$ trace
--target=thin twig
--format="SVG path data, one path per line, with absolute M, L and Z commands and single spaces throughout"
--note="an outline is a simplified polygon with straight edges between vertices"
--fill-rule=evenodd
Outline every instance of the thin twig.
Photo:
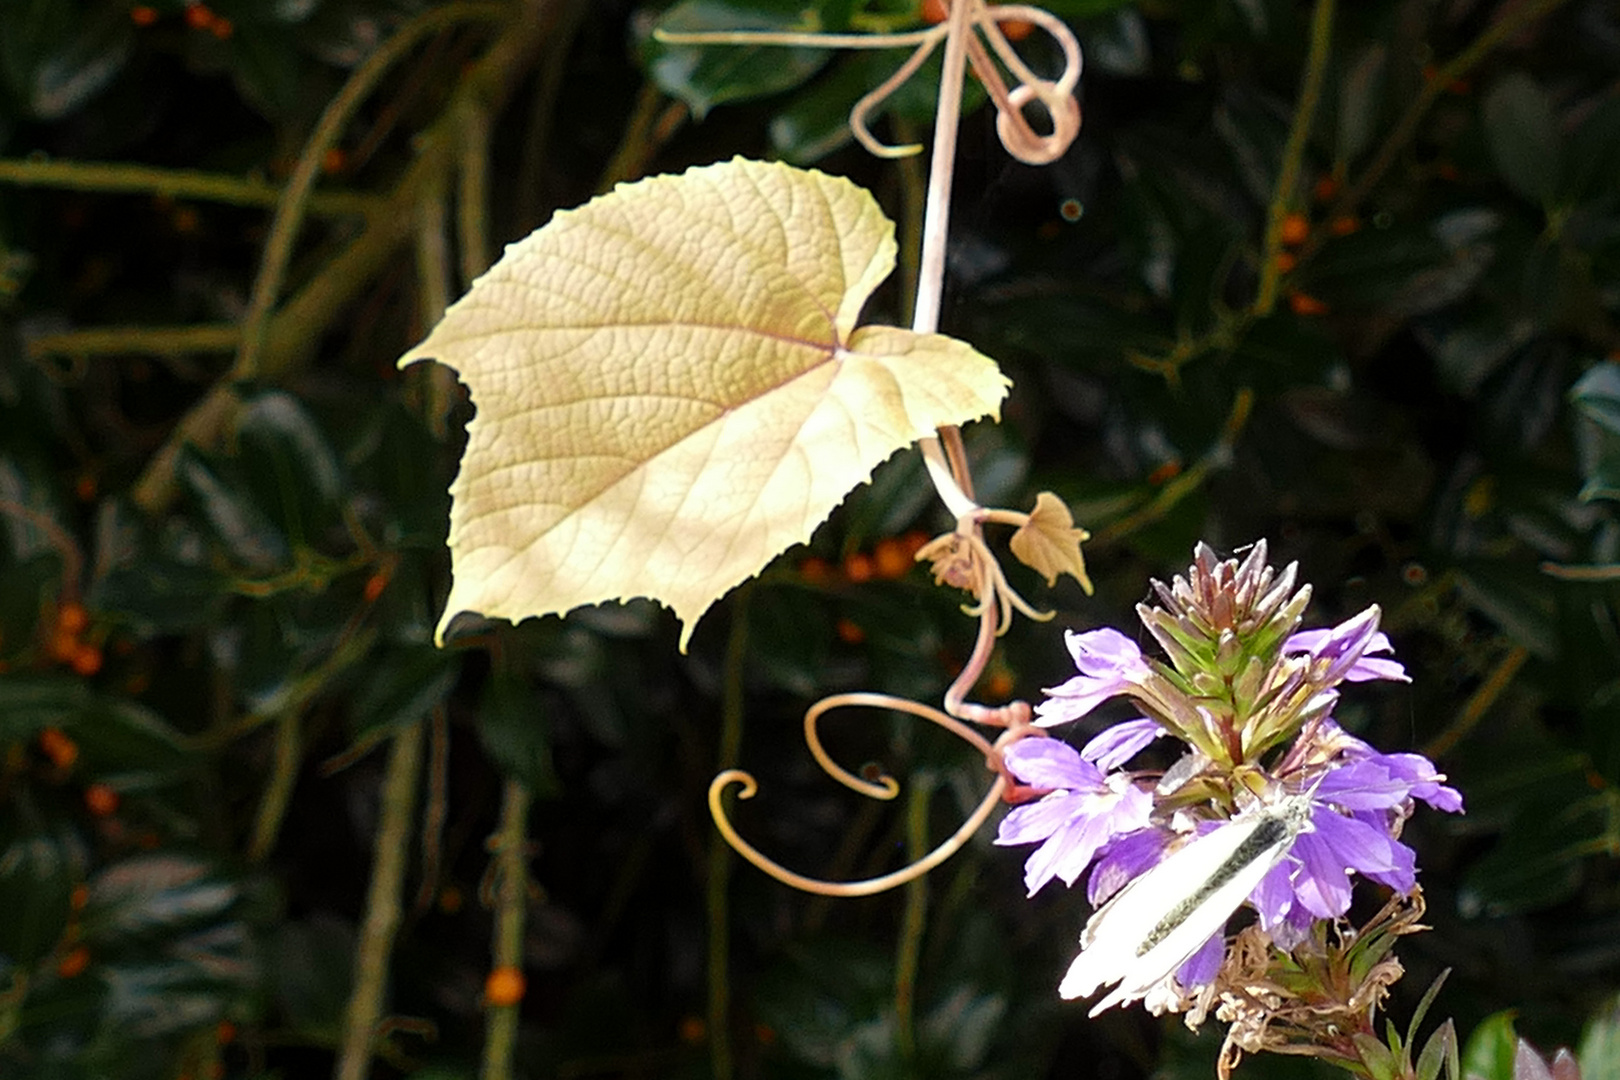
M 416 721 L 394 735 L 384 777 L 369 892 L 356 953 L 353 988 L 346 1011 L 341 1048 L 334 1072 L 334 1080 L 364 1080 L 369 1074 L 374 1040 L 383 1014 L 390 955 L 401 917 L 401 899 L 421 763 L 424 731 L 422 723 Z
M 235 350 L 241 339 L 241 328 L 233 324 L 170 327 L 114 327 L 38 334 L 24 338 L 29 359 L 38 360 L 50 356 L 85 358 L 98 355 L 139 355 L 167 357 L 199 353 L 227 353 Z
M 210 202 L 247 207 L 274 207 L 282 200 L 286 189 L 261 178 L 241 178 L 208 172 L 114 163 L 22 159 L 0 159 L 0 182 L 19 186 L 102 193 L 143 195 Z M 367 215 L 377 209 L 381 201 L 378 196 L 355 192 L 329 191 L 310 193 L 307 203 L 309 212 L 325 216 Z
M 464 22 L 504 20 L 511 14 L 509 5 L 467 0 L 430 9 L 408 22 L 381 44 L 351 75 L 342 89 L 328 104 L 305 145 L 276 210 L 243 322 L 242 338 L 233 373 L 239 379 L 255 378 L 259 373 L 259 355 L 272 312 L 291 261 L 294 244 L 303 222 L 309 198 L 327 152 L 334 147 L 355 113 L 389 70 L 425 37 Z
M 1275 306 L 1281 272 L 1278 256 L 1282 249 L 1284 223 L 1295 198 L 1303 159 L 1319 101 L 1329 59 L 1336 0 L 1318 0 L 1312 16 L 1308 57 L 1292 122 L 1284 149 L 1268 211 L 1257 295 L 1252 308 L 1260 316 L 1270 315 Z
M 368 217 L 366 230 L 311 278 L 270 320 L 259 355 L 260 378 L 278 380 L 312 358 L 322 335 L 416 229 L 418 205 L 426 186 L 443 178 L 453 159 L 460 102 L 471 95 L 494 109 L 517 81 L 523 60 L 548 27 L 549 0 L 522 0 L 510 26 L 459 84 L 443 114 L 415 139 L 417 155 L 376 213 Z M 175 496 L 174 469 L 181 446 L 188 443 L 206 448 L 217 444 L 238 404 L 229 378 L 217 385 L 181 419 L 164 445 L 149 462 L 132 490 L 135 502 L 150 514 L 166 508 Z
M 734 1071 L 730 1034 L 729 939 L 729 890 L 733 860 L 723 836 L 711 838 L 706 879 L 706 901 L 708 929 L 708 1039 L 713 1080 L 730 1080 Z M 723 773 L 736 767 L 742 738 L 745 697 L 744 675 L 747 651 L 748 611 L 751 590 L 744 586 L 734 601 L 722 676 L 721 728 L 717 753 L 717 768 Z
M 493 844 L 498 882 L 495 890 L 496 906 L 492 944 L 492 964 L 495 969 L 522 969 L 524 954 L 524 933 L 528 894 L 526 821 L 531 799 L 528 791 L 518 780 L 508 779 L 504 785 L 501 823 Z M 481 1080 L 510 1080 L 521 1007 L 521 1001 L 501 1004 L 485 1002 L 485 1037 L 480 1075 Z
M 276 719 L 273 748 L 273 762 L 270 777 L 261 796 L 246 857 L 249 863 L 259 863 L 265 860 L 274 848 L 296 785 L 303 752 L 300 709 L 291 709 L 280 714 Z
M 1443 756 L 1474 729 L 1529 659 L 1528 649 L 1516 644 L 1502 658 L 1487 677 L 1473 693 L 1450 725 L 1427 743 L 1422 749 L 1424 756 L 1434 759 Z
M 902 1065 L 909 1070 L 914 1066 L 916 1055 L 915 1019 L 916 988 L 929 899 L 929 887 L 926 877 L 918 877 L 907 884 L 896 958 L 894 1001 L 897 1047 Z M 911 859 L 920 858 L 928 847 L 928 809 L 934 781 L 930 774 L 920 773 L 913 777 L 906 813 L 907 856 Z
M 489 198 L 490 194 L 490 156 L 491 124 L 489 112 L 481 103 L 470 102 L 463 112 L 457 189 L 459 260 L 463 285 L 470 288 L 472 282 L 488 268 L 490 260 Z
M 1428 79 L 1379 148 L 1373 160 L 1353 185 L 1349 187 L 1332 208 L 1329 216 L 1337 218 L 1350 216 L 1372 191 L 1415 135 L 1422 120 L 1447 87 L 1463 76 L 1502 43 L 1530 24 L 1563 4 L 1566 0 L 1526 0 L 1517 9 L 1498 18 L 1458 55 L 1441 67 Z M 1308 245 L 1305 255 L 1313 249 Z

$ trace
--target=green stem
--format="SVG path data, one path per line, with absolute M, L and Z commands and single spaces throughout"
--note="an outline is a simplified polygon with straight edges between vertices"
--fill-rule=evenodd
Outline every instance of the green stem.
M 335 98 L 328 104 L 305 145 L 275 213 L 243 323 L 243 335 L 233 374 L 239 380 L 258 376 L 261 351 L 272 312 L 291 261 L 294 244 L 303 223 L 309 199 L 327 152 L 333 148 L 356 112 L 389 70 L 424 38 L 443 29 L 468 21 L 494 21 L 506 18 L 510 11 L 508 5 L 470 0 L 428 10 L 402 26 L 358 67 Z
M 1331 41 L 1336 0 L 1318 0 L 1312 16 L 1309 53 L 1297 103 L 1269 207 L 1262 257 L 1258 293 L 1253 305 L 1254 312 L 1262 317 L 1270 314 L 1275 306 L 1281 274 L 1278 257 L 1281 251 L 1284 222 L 1295 199 L 1302 163 L 1321 93 L 1331 49 Z
M 383 1012 L 390 954 L 401 917 L 401 898 L 423 748 L 423 725 L 418 721 L 399 731 L 393 738 L 386 767 L 368 898 L 356 952 L 353 988 L 346 1011 L 340 1052 L 334 1072 L 334 1080 L 366 1080 L 370 1069 L 373 1043 Z
M 708 926 L 708 1034 L 713 1080 L 730 1080 L 734 1072 L 730 1034 L 729 953 L 729 886 L 734 857 L 723 836 L 711 836 L 706 887 Z M 724 662 L 720 736 L 717 754 L 717 773 L 735 767 L 739 756 L 744 714 L 744 672 L 750 591 L 746 586 L 736 595 Z
M 175 327 L 116 327 L 40 334 L 25 339 L 29 357 L 36 360 L 53 355 L 79 358 L 100 355 L 122 355 L 177 356 L 195 353 L 221 353 L 233 351 L 241 340 L 241 329 L 233 324 Z
M 470 102 L 463 113 L 459 160 L 458 193 L 460 263 L 463 285 L 468 286 L 489 267 L 490 232 L 488 222 L 489 190 L 489 164 L 491 129 L 489 113 L 480 103 Z
M 295 787 L 303 750 L 300 712 L 295 708 L 277 716 L 274 743 L 274 758 L 271 775 L 262 795 L 246 857 L 250 863 L 262 863 L 274 847 Z
M 528 889 L 526 858 L 526 822 L 531 799 L 528 790 L 517 781 L 508 779 L 504 786 L 501 824 L 494 840 L 497 876 L 495 923 L 492 944 L 492 963 L 495 968 L 522 968 L 524 931 Z M 500 1005 L 486 1004 L 486 1032 L 480 1076 L 482 1080 L 507 1080 L 511 1076 L 521 1002 Z
M 0 182 L 20 186 L 103 193 L 148 195 L 180 199 L 188 199 L 249 207 L 274 207 L 283 199 L 286 189 L 259 178 L 244 179 L 196 170 L 170 169 L 128 164 L 68 161 L 0 159 Z M 381 202 L 378 196 L 351 192 L 312 192 L 308 197 L 308 211 L 325 216 L 365 215 L 376 210 Z
M 896 963 L 895 992 L 896 1039 L 900 1058 L 909 1073 L 914 1065 L 916 1056 L 915 1027 L 916 984 L 920 962 L 929 897 L 929 890 L 926 876 L 919 876 L 907 884 Z M 920 859 L 929 849 L 927 825 L 929 803 L 934 781 L 930 774 L 920 773 L 912 778 L 906 813 L 906 829 L 908 861 Z

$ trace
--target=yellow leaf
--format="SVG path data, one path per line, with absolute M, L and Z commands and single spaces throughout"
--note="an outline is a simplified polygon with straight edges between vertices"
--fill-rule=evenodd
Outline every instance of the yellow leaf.
M 854 328 L 864 300 L 894 267 L 893 227 L 868 193 L 845 180 L 790 166 L 735 160 L 627 185 L 566 213 L 513 246 L 399 365 L 434 358 L 460 371 L 477 409 L 453 495 L 450 529 L 453 583 L 438 635 L 460 610 L 517 620 L 604 601 L 647 595 L 668 604 L 682 622 L 683 651 L 696 621 L 713 602 L 793 543 L 805 541 L 842 498 L 886 457 L 940 426 L 996 414 L 1008 384 L 992 361 L 952 338 L 885 327 Z
M 1054 585 L 1058 576 L 1066 572 L 1075 577 L 1089 596 L 1094 589 L 1087 575 L 1080 545 L 1091 536 L 1086 530 L 1074 526 L 1072 515 L 1064 502 L 1051 492 L 1041 492 L 1037 497 L 1037 502 L 1027 521 L 1014 533 L 1009 543 L 1013 556 L 1045 577 L 1048 586 Z

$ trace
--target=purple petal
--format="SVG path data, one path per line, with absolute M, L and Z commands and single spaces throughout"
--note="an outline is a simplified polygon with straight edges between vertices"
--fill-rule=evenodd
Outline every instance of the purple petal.
M 1094 711 L 1099 705 L 1122 692 L 1126 684 L 1119 680 L 1099 679 L 1080 674 L 1057 687 L 1043 690 L 1049 697 L 1035 706 L 1037 726 L 1048 727 L 1080 719 Z
M 1380 760 L 1381 754 L 1370 758 L 1351 762 L 1332 768 L 1317 781 L 1314 793 L 1317 802 L 1334 804 L 1347 810 L 1389 809 L 1401 806 L 1411 795 L 1412 786 L 1410 782 L 1391 773 Z
M 1127 636 L 1116 629 L 1105 627 L 1082 633 L 1066 632 L 1066 642 L 1078 670 L 1085 674 L 1096 676 L 1121 672 L 1145 667 L 1140 648 Z
M 1363 656 L 1352 665 L 1343 675 L 1344 681 L 1357 682 L 1377 680 L 1412 681 L 1402 664 L 1393 660 Z
M 1462 812 L 1463 805 L 1460 793 L 1454 789 L 1438 782 L 1445 779 L 1428 759 L 1416 753 L 1399 753 L 1381 756 L 1381 763 L 1395 775 L 1410 781 L 1412 796 L 1425 802 L 1437 809 L 1453 813 Z
M 1185 993 L 1213 983 L 1225 958 L 1225 938 L 1224 930 L 1215 934 L 1177 969 L 1175 977 Z
M 1334 918 L 1348 910 L 1351 896 L 1351 883 L 1343 865 L 1336 860 L 1330 847 L 1317 832 L 1302 835 L 1296 840 L 1291 853 L 1301 864 L 1294 877 L 1294 891 L 1301 905 L 1317 918 Z
M 1081 757 L 1096 764 L 1099 769 L 1106 772 L 1122 765 L 1151 743 L 1167 733 L 1156 721 L 1144 717 L 1121 722 L 1102 731 L 1085 745 L 1080 752 Z
M 1107 627 L 1083 633 L 1068 632 L 1066 641 L 1080 674 L 1057 687 L 1046 689 L 1047 699 L 1036 706 L 1037 725 L 1050 726 L 1078 719 L 1088 714 L 1104 701 L 1128 690 L 1134 681 L 1146 675 L 1149 670 L 1138 646 L 1119 631 Z
M 1396 868 L 1393 843 L 1387 831 L 1360 818 L 1341 815 L 1327 808 L 1319 808 L 1313 815 L 1314 839 L 1329 854 L 1336 865 L 1366 874 L 1391 871 Z
M 1056 738 L 1031 737 L 1017 740 L 1003 752 L 1003 759 L 1014 776 L 1024 783 L 1039 788 L 1074 790 L 1101 790 L 1104 782 L 1102 772 L 1068 744 Z
M 1015 807 L 1001 821 L 994 844 L 1009 846 L 1045 840 L 1059 830 L 1071 818 L 1083 811 L 1083 797 L 1064 791 L 1054 791 L 1038 801 Z
M 1170 838 L 1169 833 L 1157 828 L 1143 828 L 1118 837 L 1107 845 L 1088 879 L 1087 899 L 1094 906 L 1098 906 L 1129 882 L 1144 873 L 1162 860 Z
M 1296 864 L 1293 860 L 1285 858 L 1269 871 L 1250 895 L 1249 900 L 1258 913 L 1262 929 L 1269 931 L 1285 917 L 1294 905 L 1294 892 L 1291 880 Z

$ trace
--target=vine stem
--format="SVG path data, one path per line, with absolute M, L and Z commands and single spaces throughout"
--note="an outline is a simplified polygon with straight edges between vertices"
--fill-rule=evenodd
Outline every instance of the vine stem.
M 975 0 L 957 0 L 951 6 L 943 59 L 922 232 L 922 243 L 911 329 L 920 334 L 937 333 L 942 302 L 956 143 L 958 138 L 968 39 Z M 976 506 L 963 485 L 968 482 L 952 468 L 940 440 L 958 450 L 962 439 L 958 428 L 951 426 L 940 429 L 939 436 L 918 441 L 928 472 L 949 512 L 958 518 Z
M 1278 256 L 1282 248 L 1284 224 L 1296 194 L 1303 158 L 1320 98 L 1330 52 L 1336 0 L 1318 0 L 1312 15 L 1309 51 L 1298 100 L 1285 146 L 1268 212 L 1258 291 L 1252 310 L 1259 316 L 1269 315 L 1275 307 L 1281 273 Z
M 367 1080 L 375 1037 L 382 1017 L 390 955 L 401 918 L 401 897 L 422 756 L 424 725 L 416 721 L 393 736 L 383 782 L 378 829 L 375 841 L 370 886 L 355 959 L 354 985 L 346 1011 L 340 1054 L 334 1072 L 334 1080 Z
M 729 890 L 733 860 L 723 834 L 710 840 L 706 885 L 706 901 L 708 928 L 708 1006 L 707 1029 L 713 1080 L 730 1080 L 734 1072 L 730 1037 L 729 950 Z M 750 589 L 746 587 L 737 595 L 724 660 L 720 735 L 716 763 L 722 775 L 734 769 L 740 752 L 744 710 L 744 671 L 747 643 Z
M 522 968 L 523 948 L 528 886 L 526 859 L 526 826 L 531 797 L 526 786 L 509 778 L 504 785 L 501 825 L 494 839 L 497 878 L 495 923 L 492 944 L 492 962 L 495 968 Z M 481 1080 L 507 1080 L 511 1075 L 522 1002 L 508 1004 L 486 1004 L 486 1031 L 480 1075 Z

